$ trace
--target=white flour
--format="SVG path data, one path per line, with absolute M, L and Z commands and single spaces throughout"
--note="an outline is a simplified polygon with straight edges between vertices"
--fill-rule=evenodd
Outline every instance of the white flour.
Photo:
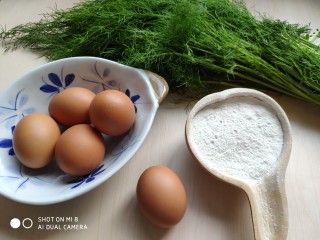
M 281 125 L 276 115 L 273 110 L 265 105 L 260 101 L 252 97 L 248 101 L 248 97 L 243 98 L 232 98 L 205 108 L 198 112 L 192 121 L 190 131 L 191 135 L 190 140 L 195 147 L 196 152 L 200 157 L 199 161 L 210 169 L 215 169 L 223 174 L 237 178 L 259 180 L 266 175 L 274 170 L 283 145 L 283 134 Z

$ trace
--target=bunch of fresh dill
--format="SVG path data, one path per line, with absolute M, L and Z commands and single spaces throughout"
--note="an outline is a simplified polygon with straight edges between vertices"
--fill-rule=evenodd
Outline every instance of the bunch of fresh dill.
M 309 26 L 302 26 L 262 16 L 258 19 L 249 12 L 242 0 L 137 0 L 133 1 L 121 0 L 89 0 L 80 3 L 67 10 L 60 10 L 56 9 L 50 13 L 44 14 L 41 21 L 17 26 L 9 30 L 1 29 L 0 37 L 6 49 L 15 49 L 19 47 L 25 47 L 42 54 L 50 60 L 74 56 L 96 56 L 111 59 L 135 67 L 147 69 L 156 72 L 166 78 L 171 89 L 186 89 L 195 94 L 212 92 L 216 90 L 218 86 L 237 87 L 246 87 L 264 90 L 271 90 L 314 103 L 320 104 L 320 48 L 306 39 L 310 32 Z

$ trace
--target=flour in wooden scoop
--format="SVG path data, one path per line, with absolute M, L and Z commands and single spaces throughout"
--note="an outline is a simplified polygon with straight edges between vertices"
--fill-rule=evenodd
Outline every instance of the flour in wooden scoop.
M 214 170 L 230 177 L 252 180 L 260 180 L 267 175 L 274 172 L 283 146 L 283 133 L 281 124 L 275 112 L 269 107 L 261 101 L 253 97 L 233 97 L 233 98 L 212 104 L 200 110 L 194 117 L 191 123 L 190 134 L 190 144 L 192 144 L 199 160 L 209 170 Z

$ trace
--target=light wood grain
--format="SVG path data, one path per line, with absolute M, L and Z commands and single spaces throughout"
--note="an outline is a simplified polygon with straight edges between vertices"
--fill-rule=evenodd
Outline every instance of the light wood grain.
M 207 239 L 228 240 L 253 240 L 254 236 L 249 204 L 246 193 L 211 176 L 202 170 L 198 166 L 191 158 L 187 150 L 184 138 L 184 126 L 187 116 L 187 106 L 183 104 L 174 104 L 172 100 L 174 96 L 170 94 L 161 105 L 156 116 L 153 126 L 141 148 L 128 164 L 109 180 L 96 189 L 80 197 L 63 203 L 47 206 L 31 206 L 17 203 L 0 196 L 0 239 L 109 239 L 122 240 L 131 239 L 135 240 L 170 239 L 192 239 L 203 240 Z M 286 187 L 289 210 L 289 240 L 309 240 L 318 239 L 320 235 L 320 190 L 319 186 L 320 178 L 320 107 L 277 94 L 271 94 L 285 110 L 291 123 L 293 143 L 291 156 L 286 175 Z M 166 165 L 176 172 L 186 187 L 188 202 L 186 214 L 181 222 L 176 226 L 168 230 L 159 229 L 145 220 L 138 210 L 135 195 L 135 187 L 140 174 L 149 166 L 157 164 Z M 310 24 L 315 30 L 320 24 L 320 0 L 247 0 L 248 7 L 253 11 L 264 12 L 274 17 L 296 23 Z M 56 5 L 60 8 L 71 7 L 75 1 L 53 0 L 40 1 L 36 0 L 0 0 L 0 25 L 10 28 L 17 24 L 40 19 L 42 13 L 47 12 Z M 20 50 L 5 53 L 0 47 L 0 91 L 24 73 L 41 64 L 47 61 L 26 50 Z M 19 228 L 15 230 L 10 227 L 9 222 L 14 216 L 23 219 L 29 217 L 38 225 L 38 217 L 63 217 L 79 217 L 79 224 L 87 224 L 88 230 L 79 231 L 38 230 L 34 227 L 30 229 Z

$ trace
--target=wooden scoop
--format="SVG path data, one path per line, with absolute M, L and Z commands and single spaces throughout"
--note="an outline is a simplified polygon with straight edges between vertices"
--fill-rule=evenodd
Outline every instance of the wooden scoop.
M 242 88 L 235 88 L 208 95 L 203 98 L 194 106 L 189 115 L 186 122 L 186 141 L 189 149 L 195 160 L 206 170 L 210 173 L 219 178 L 244 190 L 248 196 L 251 208 L 255 237 L 256 240 L 286 240 L 288 231 L 288 218 L 287 201 L 285 187 L 285 173 L 290 155 L 292 142 L 291 131 L 290 125 L 286 115 L 280 106 L 270 97 L 258 91 Z M 244 99 L 257 99 L 266 106 L 273 111 L 275 115 L 278 119 L 282 128 L 283 136 L 283 143 L 281 151 L 275 166 L 273 170 L 258 180 L 250 179 L 244 179 L 220 172 L 212 166 L 209 168 L 207 162 L 202 159 L 199 153 L 199 149 L 192 141 L 192 134 L 190 134 L 192 122 L 195 116 L 203 109 L 209 106 L 214 108 L 217 104 L 224 104 L 222 102 L 231 98 Z

